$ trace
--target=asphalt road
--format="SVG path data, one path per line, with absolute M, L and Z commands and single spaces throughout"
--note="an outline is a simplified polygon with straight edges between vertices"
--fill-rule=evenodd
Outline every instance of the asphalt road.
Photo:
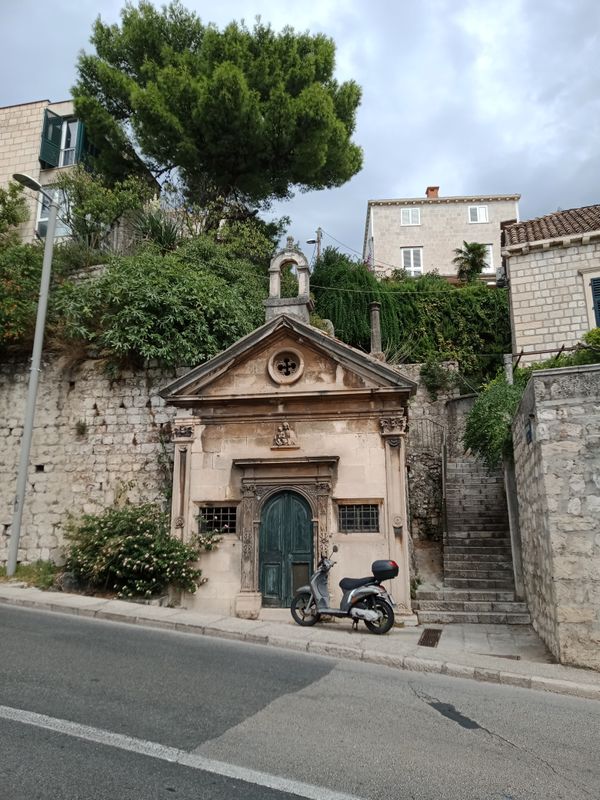
M 104 800 L 205 799 L 285 800 L 289 798 L 389 800 L 515 800 L 600 798 L 600 704 L 593 701 L 415 673 L 238 643 L 0 606 L 0 797 L 4 800 Z

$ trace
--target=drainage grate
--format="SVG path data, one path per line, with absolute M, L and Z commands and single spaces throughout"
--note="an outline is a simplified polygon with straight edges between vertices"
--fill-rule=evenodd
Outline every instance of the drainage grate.
M 421 646 L 432 647 L 436 647 L 438 643 L 442 633 L 442 629 L 436 629 L 426 628 L 423 632 L 417 644 Z

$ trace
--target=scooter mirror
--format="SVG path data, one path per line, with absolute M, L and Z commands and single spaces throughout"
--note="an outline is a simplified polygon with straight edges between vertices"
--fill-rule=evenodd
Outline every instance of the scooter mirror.
M 332 549 L 333 554 L 338 552 L 338 546 L 336 545 L 334 545 Z

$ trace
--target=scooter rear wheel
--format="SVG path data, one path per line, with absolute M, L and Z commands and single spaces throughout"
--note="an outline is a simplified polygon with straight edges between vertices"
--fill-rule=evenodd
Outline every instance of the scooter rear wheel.
M 294 621 L 301 626 L 311 626 L 317 623 L 320 619 L 320 615 L 317 611 L 316 605 L 314 600 L 310 593 L 306 592 L 298 593 L 293 599 L 290 610 Z
M 365 624 L 369 631 L 375 634 L 381 635 L 385 634 L 392 628 L 395 619 L 393 610 L 389 604 L 380 598 L 376 598 L 369 603 L 369 608 L 379 613 L 379 620 L 375 622 L 365 620 Z

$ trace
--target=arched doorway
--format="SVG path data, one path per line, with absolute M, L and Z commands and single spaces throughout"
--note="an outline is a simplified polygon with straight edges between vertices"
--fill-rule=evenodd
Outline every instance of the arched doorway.
M 290 605 L 295 589 L 307 582 L 313 563 L 313 530 L 311 509 L 306 500 L 294 491 L 282 491 L 273 496 L 266 502 L 261 515 L 259 546 L 259 581 L 264 605 L 282 607 Z

